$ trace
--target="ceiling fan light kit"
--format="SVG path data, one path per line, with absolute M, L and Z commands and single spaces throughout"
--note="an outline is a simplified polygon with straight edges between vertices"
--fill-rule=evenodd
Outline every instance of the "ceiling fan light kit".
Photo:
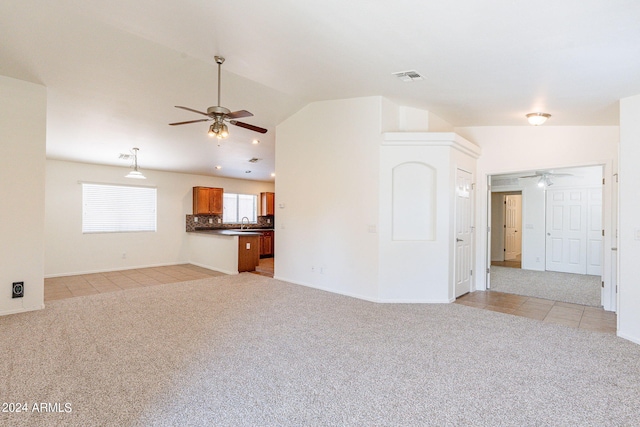
M 547 119 L 551 117 L 551 115 L 547 113 L 537 112 L 535 113 L 530 113 L 526 115 L 526 116 L 528 120 L 529 124 L 536 126 L 542 125 L 542 124 L 546 122 Z
M 541 188 L 547 187 L 553 185 L 553 183 L 548 175 L 542 175 L 538 181 L 537 186 Z
M 215 60 L 218 65 L 218 92 L 217 105 L 208 108 L 206 113 L 201 111 L 181 106 L 175 106 L 175 107 L 203 115 L 208 117 L 205 119 L 200 119 L 180 122 L 170 123 L 171 126 L 210 121 L 215 121 L 209 128 L 208 133 L 209 137 L 215 137 L 219 140 L 229 137 L 228 125 L 224 122 L 260 133 L 266 133 L 267 129 L 256 126 L 246 123 L 237 121 L 238 118 L 249 117 L 254 115 L 248 111 L 242 110 L 232 112 L 228 109 L 220 105 L 221 81 L 221 66 L 224 62 L 224 58 L 220 56 L 215 56 Z

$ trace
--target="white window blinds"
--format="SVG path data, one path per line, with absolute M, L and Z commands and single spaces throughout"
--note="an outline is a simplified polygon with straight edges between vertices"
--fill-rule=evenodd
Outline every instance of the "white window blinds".
M 83 201 L 83 210 L 82 233 L 89 233 L 127 232 L 146 231 L 156 231 L 156 223 L 157 189 L 149 187 L 110 185 L 102 184 L 82 183 Z

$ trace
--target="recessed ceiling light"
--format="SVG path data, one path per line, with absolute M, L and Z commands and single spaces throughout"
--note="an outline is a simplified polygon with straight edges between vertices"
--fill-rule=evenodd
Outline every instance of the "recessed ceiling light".
M 221 167 L 223 166 L 217 165 L 216 164 L 215 169 L 219 170 L 223 168 Z
M 257 139 L 253 139 L 252 144 L 256 145 L 260 143 L 261 142 Z
M 272 174 L 271 172 L 271 177 L 275 177 L 276 175 L 274 171 Z

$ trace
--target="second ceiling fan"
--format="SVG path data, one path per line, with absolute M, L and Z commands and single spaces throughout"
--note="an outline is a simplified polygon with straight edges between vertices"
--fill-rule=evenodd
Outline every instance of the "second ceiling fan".
M 221 66 L 225 60 L 222 56 L 215 56 L 215 60 L 218 65 L 218 99 L 217 106 L 208 107 L 207 113 L 183 106 L 176 106 L 174 107 L 203 115 L 208 117 L 205 119 L 201 119 L 179 122 L 168 124 L 172 126 L 209 121 L 215 122 L 209 128 L 208 134 L 212 137 L 216 137 L 219 139 L 225 138 L 229 135 L 226 123 L 261 133 L 266 133 L 267 129 L 256 126 L 246 123 L 237 121 L 238 118 L 249 117 L 254 115 L 248 111 L 242 110 L 232 112 L 228 109 L 220 105 L 220 96 Z

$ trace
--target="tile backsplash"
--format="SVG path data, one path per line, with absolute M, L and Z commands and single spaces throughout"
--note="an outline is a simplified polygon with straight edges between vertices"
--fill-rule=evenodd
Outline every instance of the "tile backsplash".
M 214 229 L 235 229 L 240 228 L 240 224 L 226 224 L 222 223 L 222 215 L 186 215 L 186 230 L 187 232 L 199 230 Z M 245 228 L 259 228 L 261 229 L 274 227 L 274 216 L 258 216 L 256 224 L 245 225 Z M 194 219 L 197 218 L 197 223 Z

